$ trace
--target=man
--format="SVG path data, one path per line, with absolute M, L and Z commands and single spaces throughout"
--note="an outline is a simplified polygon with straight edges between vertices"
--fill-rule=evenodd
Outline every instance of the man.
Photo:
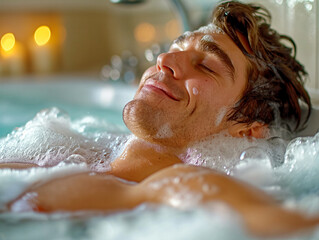
M 307 219 L 300 214 L 282 209 L 274 200 L 261 191 L 227 176 L 205 168 L 182 165 L 178 156 L 189 144 L 218 133 L 223 133 L 236 137 L 250 137 L 259 138 L 266 137 L 271 126 L 283 125 L 285 119 L 294 119 L 296 129 L 300 125 L 301 113 L 299 99 L 311 107 L 309 96 L 303 87 L 304 68 L 291 55 L 291 49 L 279 43 L 282 37 L 272 30 L 267 22 L 267 12 L 262 8 L 230 1 L 219 5 L 213 13 L 213 24 L 191 33 L 185 33 L 174 42 L 168 52 L 162 54 L 158 57 L 156 66 L 149 68 L 144 74 L 134 99 L 125 106 L 123 114 L 125 123 L 136 137 L 128 145 L 122 154 L 111 164 L 112 169 L 108 174 L 94 173 L 83 173 L 60 178 L 34 186 L 18 199 L 10 204 L 11 210 L 31 210 L 47 212 L 57 211 L 96 210 L 116 210 L 133 208 L 144 202 L 166 204 L 178 207 L 189 207 L 214 201 L 223 201 L 240 214 L 246 226 L 252 233 L 265 236 L 281 235 L 311 227 L 319 223 L 319 219 Z M 185 191 L 192 193 L 191 202 L 183 203 L 183 199 L 175 200 Z

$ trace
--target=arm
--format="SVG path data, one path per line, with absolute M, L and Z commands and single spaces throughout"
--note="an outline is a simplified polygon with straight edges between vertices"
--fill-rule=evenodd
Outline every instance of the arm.
M 181 165 L 176 165 L 172 167 L 165 169 L 154 174 L 142 182 L 143 188 L 148 199 L 153 202 L 171 205 L 176 207 L 176 203 L 180 202 L 179 207 L 192 207 L 187 203 L 183 202 L 183 193 L 186 191 L 194 194 L 193 205 L 203 204 L 215 201 L 226 203 L 232 209 L 239 213 L 248 230 L 255 235 L 268 237 L 273 236 L 286 235 L 294 233 L 319 225 L 319 217 L 310 219 L 298 212 L 286 210 L 278 204 L 278 202 L 264 192 L 248 184 L 218 172 L 206 168 Z M 197 198 L 198 195 L 202 198 Z
M 38 165 L 30 163 L 25 163 L 13 162 L 9 162 L 7 163 L 0 163 L 0 169 L 6 169 L 4 168 L 11 169 L 24 169 L 36 167 L 40 167 Z
M 32 187 L 21 197 L 10 205 L 11 211 L 27 211 L 31 210 L 43 212 L 66 211 L 89 210 L 116 210 L 133 208 L 143 202 L 143 196 L 135 193 L 136 185 L 126 183 L 111 175 L 92 173 L 78 173 L 80 174 L 71 175 L 55 179 L 48 182 L 36 185 Z
M 40 186 L 35 187 L 31 189 L 19 199 L 10 205 L 12 210 L 34 210 L 48 212 L 56 211 L 97 210 L 117 210 L 130 209 L 144 202 L 149 202 L 170 205 L 176 207 L 183 207 L 183 193 L 187 192 L 192 193 L 194 197 L 193 201 L 187 202 L 187 207 L 203 204 L 213 201 L 223 201 L 239 213 L 242 217 L 248 229 L 253 233 L 264 236 L 271 236 L 290 233 L 303 229 L 312 227 L 319 223 L 318 219 L 307 219 L 298 213 L 285 210 L 276 204 L 274 200 L 261 191 L 246 184 L 236 180 L 228 176 L 203 168 L 178 165 L 157 172 L 138 184 L 132 184 L 121 181 L 115 177 L 106 175 L 85 173 L 70 176 L 54 180 Z

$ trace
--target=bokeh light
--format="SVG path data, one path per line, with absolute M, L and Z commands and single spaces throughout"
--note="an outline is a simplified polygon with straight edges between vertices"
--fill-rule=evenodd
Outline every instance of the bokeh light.
M 137 26 L 134 31 L 135 39 L 139 42 L 145 43 L 153 41 L 155 38 L 156 32 L 155 28 L 152 24 L 143 22 L 145 23 L 141 23 L 138 25 Z
M 11 51 L 14 48 L 15 44 L 15 37 L 13 33 L 6 33 L 1 39 L 1 46 L 4 51 L 7 52 Z
M 171 41 L 177 38 L 182 33 L 180 23 L 175 19 L 173 19 L 169 21 L 165 24 L 165 32 L 167 36 Z
M 34 34 L 34 39 L 37 45 L 42 46 L 44 45 L 50 40 L 51 36 L 51 31 L 49 27 L 47 26 L 42 26 L 38 27 Z

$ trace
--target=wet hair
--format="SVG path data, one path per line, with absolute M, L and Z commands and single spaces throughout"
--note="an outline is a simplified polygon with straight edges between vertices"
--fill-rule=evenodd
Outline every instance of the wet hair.
M 249 125 L 256 121 L 270 125 L 283 124 L 283 122 L 293 121 L 294 126 L 289 125 L 285 126 L 290 130 L 296 130 L 306 124 L 311 112 L 311 103 L 309 95 L 304 87 L 304 83 L 307 77 L 307 73 L 302 65 L 295 59 L 296 51 L 296 46 L 294 42 L 290 37 L 280 34 L 270 27 L 271 15 L 264 7 L 254 4 L 244 4 L 237 1 L 224 1 L 217 6 L 213 12 L 212 18 L 212 22 L 224 31 L 247 57 L 249 64 L 247 71 L 248 82 L 241 98 L 228 115 L 228 120 L 232 120 L 241 123 L 246 123 Z M 302 104 L 306 105 L 308 111 L 305 119 L 302 122 Z M 250 49 L 245 48 L 239 37 L 240 33 L 247 41 Z M 284 44 L 284 41 L 291 44 L 290 47 Z

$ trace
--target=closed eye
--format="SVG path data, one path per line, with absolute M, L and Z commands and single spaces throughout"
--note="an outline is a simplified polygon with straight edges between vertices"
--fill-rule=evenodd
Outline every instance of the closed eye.
M 203 64 L 199 64 L 200 67 L 206 71 L 210 73 L 215 73 L 215 71 L 214 71 L 209 67 Z

